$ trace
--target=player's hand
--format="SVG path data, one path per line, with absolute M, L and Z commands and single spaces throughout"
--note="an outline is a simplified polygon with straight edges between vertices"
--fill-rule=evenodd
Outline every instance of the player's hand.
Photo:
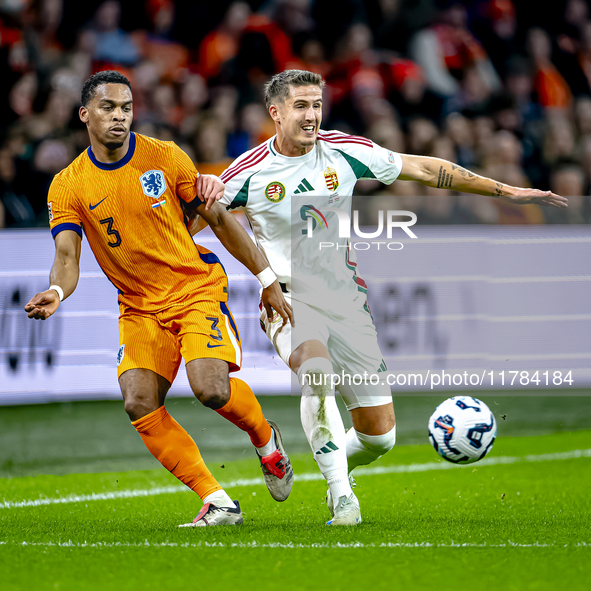
M 512 188 L 513 195 L 502 196 L 501 199 L 518 205 L 533 204 L 544 206 L 548 206 L 560 208 L 564 208 L 568 207 L 568 198 L 555 194 L 550 191 L 544 191 L 528 188 L 517 188 Z
M 206 203 L 205 209 L 209 210 L 215 201 L 219 200 L 224 196 L 225 185 L 216 175 L 200 174 L 196 180 L 196 184 L 197 196 Z
M 60 300 L 56 290 L 50 289 L 35 295 L 26 305 L 24 309 L 28 313 L 28 317 L 31 318 L 45 320 L 55 313 L 60 304 Z
M 288 321 L 294 326 L 293 314 L 292 309 L 285 299 L 281 290 L 278 279 L 262 291 L 262 302 L 267 314 L 269 322 L 272 322 L 275 310 L 283 319 L 282 327 L 286 325 Z

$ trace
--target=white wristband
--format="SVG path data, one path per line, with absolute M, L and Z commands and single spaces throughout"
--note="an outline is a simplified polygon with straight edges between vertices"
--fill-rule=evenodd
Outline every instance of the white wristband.
M 262 271 L 258 274 L 256 276 L 264 289 L 268 287 L 277 280 L 277 277 L 269 266 Z
M 56 285 L 51 285 L 47 290 L 52 289 L 56 291 L 60 300 L 60 302 L 63 301 L 64 297 L 64 293 L 62 288 L 60 286 Z

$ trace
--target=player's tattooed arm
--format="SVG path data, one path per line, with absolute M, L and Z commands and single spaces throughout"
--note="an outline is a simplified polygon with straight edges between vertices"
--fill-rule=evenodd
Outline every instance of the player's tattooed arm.
M 399 176 L 399 180 L 413 180 L 427 186 L 493 197 L 516 204 L 534 204 L 558 207 L 567 207 L 567 199 L 548 191 L 542 191 L 535 189 L 514 187 L 477 174 L 451 162 L 438 158 L 401 154 L 402 160 L 402 169 Z
M 437 188 L 451 188 L 453 181 L 454 176 L 444 165 L 440 165 L 437 182 Z
M 443 160 L 438 169 L 436 188 L 444 188 L 476 193 L 495 197 L 499 197 L 503 195 L 503 184 L 480 176 L 456 164 Z M 422 181 L 425 185 L 432 186 L 432 183 Z M 493 190 L 489 192 L 487 184 Z

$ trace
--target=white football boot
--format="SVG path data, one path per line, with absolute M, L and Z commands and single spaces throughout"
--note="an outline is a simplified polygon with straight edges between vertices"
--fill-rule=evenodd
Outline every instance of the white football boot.
M 243 524 L 243 516 L 238 501 L 233 501 L 236 506 L 235 508 L 227 507 L 219 507 L 211 503 L 205 503 L 192 523 L 178 525 L 178 527 L 198 527 L 224 525 L 239 525 Z
M 349 526 L 361 524 L 362 521 L 359 504 L 355 494 L 352 493 L 349 497 L 344 496 L 340 497 L 334 509 L 334 513 L 332 519 L 327 522 L 327 525 L 336 526 Z
M 328 489 L 326 495 L 326 502 L 331 515 L 332 516 L 334 517 L 334 505 L 332 495 L 330 491 L 330 489 Z M 349 482 L 352 489 L 354 489 L 357 485 L 356 481 L 353 476 L 349 473 Z

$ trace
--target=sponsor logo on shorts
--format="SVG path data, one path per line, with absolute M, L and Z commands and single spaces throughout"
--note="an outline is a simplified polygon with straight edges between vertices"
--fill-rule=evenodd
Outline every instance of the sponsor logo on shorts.
M 286 194 L 286 190 L 283 184 L 279 182 L 271 182 L 266 187 L 264 192 L 267 200 L 273 203 L 277 203 L 281 201 L 285 198 Z
M 124 354 L 125 344 L 124 344 L 119 347 L 119 348 L 117 356 L 117 366 L 119 367 L 124 358 Z

